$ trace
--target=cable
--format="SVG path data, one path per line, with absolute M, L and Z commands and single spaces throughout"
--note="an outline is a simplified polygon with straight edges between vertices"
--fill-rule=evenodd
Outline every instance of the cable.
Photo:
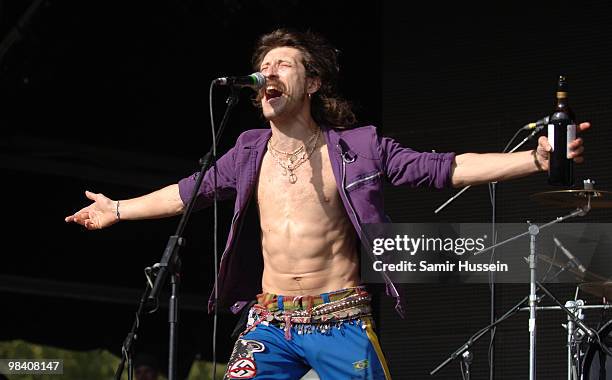
M 521 131 L 525 130 L 522 127 L 518 129 L 513 136 L 509 141 L 502 151 L 502 153 L 505 153 Z
M 555 262 L 557 254 L 557 246 L 555 246 L 554 249 L 551 261 L 550 262 L 547 270 L 543 275 L 541 282 L 544 283 L 546 283 L 547 277 L 551 270 L 553 265 L 553 262 Z M 557 277 L 564 269 L 566 267 L 564 267 L 558 272 L 557 272 L 553 278 Z
M 492 245 L 496 244 L 497 237 L 496 226 L 496 191 L 494 183 L 489 183 L 488 187 L 489 189 L 489 194 L 492 210 Z M 489 375 L 489 379 L 493 380 L 494 376 L 494 346 L 496 330 L 496 327 L 493 327 L 490 332 L 490 340 L 488 349 Z M 491 303 L 490 304 L 490 322 L 495 321 L 495 278 L 494 273 L 492 270 L 489 274 L 489 286 Z M 490 265 L 494 260 L 495 250 L 493 247 L 490 257 Z
M 488 187 L 489 189 L 489 194 L 492 210 L 492 234 L 492 245 L 496 244 L 497 237 L 496 226 L 496 183 L 489 183 Z M 490 334 L 491 336 L 488 351 L 489 373 L 489 379 L 494 380 L 494 346 L 496 330 L 496 327 L 492 327 Z M 489 286 L 491 303 L 490 304 L 490 320 L 492 323 L 495 319 L 495 273 L 491 271 L 489 274 Z M 519 128 L 508 142 L 502 151 L 502 153 L 506 153 L 508 149 L 523 129 L 523 127 Z M 492 249 L 490 257 L 490 264 L 494 262 L 495 249 Z
M 217 304 L 218 296 L 218 232 L 218 221 L 217 188 L 216 152 L 216 147 L 217 143 L 216 138 L 212 97 L 214 84 L 212 80 L 209 89 L 209 105 L 210 119 L 212 138 L 212 156 L 213 182 L 214 195 L 213 196 L 213 245 L 214 267 L 214 298 L 213 303 L 214 311 L 213 315 L 212 354 L 212 379 L 216 379 L 216 342 L 217 332 L 218 310 Z

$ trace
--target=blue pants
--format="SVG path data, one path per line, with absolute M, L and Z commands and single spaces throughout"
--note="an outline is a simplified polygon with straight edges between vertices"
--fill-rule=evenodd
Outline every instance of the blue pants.
M 353 379 L 390 380 L 391 378 L 370 317 L 366 317 L 352 322 L 343 322 L 340 327 L 333 327 L 325 332 L 315 331 L 303 332 L 294 324 L 291 328 L 291 338 L 287 339 L 285 330 L 271 323 L 260 323 L 238 339 L 228 365 L 225 379 L 243 379 L 298 380 L 312 368 L 316 371 L 322 380 L 348 380 Z

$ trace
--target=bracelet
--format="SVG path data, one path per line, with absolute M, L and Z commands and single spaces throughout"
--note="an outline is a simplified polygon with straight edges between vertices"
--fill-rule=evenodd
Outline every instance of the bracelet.
M 537 149 L 533 149 L 535 150 L 532 150 L 532 154 L 534 159 L 534 162 L 537 168 L 540 172 L 544 170 L 542 166 L 537 157 Z
M 120 201 L 117 201 L 116 210 L 116 216 L 118 221 L 122 220 L 121 219 L 120 211 L 119 210 Z

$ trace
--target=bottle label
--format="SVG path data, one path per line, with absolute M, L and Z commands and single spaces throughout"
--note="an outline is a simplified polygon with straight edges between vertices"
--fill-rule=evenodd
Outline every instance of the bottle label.
M 568 124 L 567 127 L 567 135 L 566 152 L 566 156 L 569 160 L 571 158 L 570 155 L 571 150 L 570 152 L 569 144 L 576 139 L 576 125 L 574 124 Z
M 554 144 L 555 139 L 554 128 L 554 124 L 548 124 L 548 131 L 547 135 L 549 143 L 551 147 L 551 152 L 554 151 L 555 142 Z
M 570 159 L 570 151 L 569 144 L 576 139 L 576 124 L 568 124 L 566 131 L 566 158 Z M 555 124 L 548 124 L 548 139 L 551 146 L 551 153 L 555 148 Z M 563 138 L 563 136 L 559 136 L 558 138 Z

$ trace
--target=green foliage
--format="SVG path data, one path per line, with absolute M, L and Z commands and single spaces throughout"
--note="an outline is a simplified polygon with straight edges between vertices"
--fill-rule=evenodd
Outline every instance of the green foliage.
M 194 380 L 199 379 L 206 380 L 210 380 L 212 375 L 212 362 L 195 361 L 192 366 L 189 376 L 189 380 Z M 217 364 L 215 380 L 222 380 L 225 372 L 226 366 L 225 362 L 221 364 Z
M 6 375 L 9 380 L 103 380 L 113 379 L 116 370 L 120 362 L 119 358 L 105 350 L 79 351 L 74 351 L 33 344 L 20 340 L 0 342 L 0 359 L 63 359 L 63 375 Z M 190 371 L 189 380 L 210 380 L 212 372 L 212 363 L 195 360 Z M 218 364 L 216 380 L 222 379 L 225 369 L 225 364 Z M 123 373 L 122 380 L 127 380 L 127 369 Z M 161 375 L 159 380 L 166 380 Z
M 59 359 L 63 360 L 63 375 L 6 375 L 11 380 L 53 380 L 57 379 L 68 380 L 78 380 L 87 379 L 94 380 L 111 379 L 114 375 L 115 370 L 119 363 L 119 359 L 115 356 L 106 351 L 98 350 L 84 352 L 64 350 L 53 347 L 37 345 L 20 340 L 6 342 L 0 342 L 0 358 L 7 359 Z

